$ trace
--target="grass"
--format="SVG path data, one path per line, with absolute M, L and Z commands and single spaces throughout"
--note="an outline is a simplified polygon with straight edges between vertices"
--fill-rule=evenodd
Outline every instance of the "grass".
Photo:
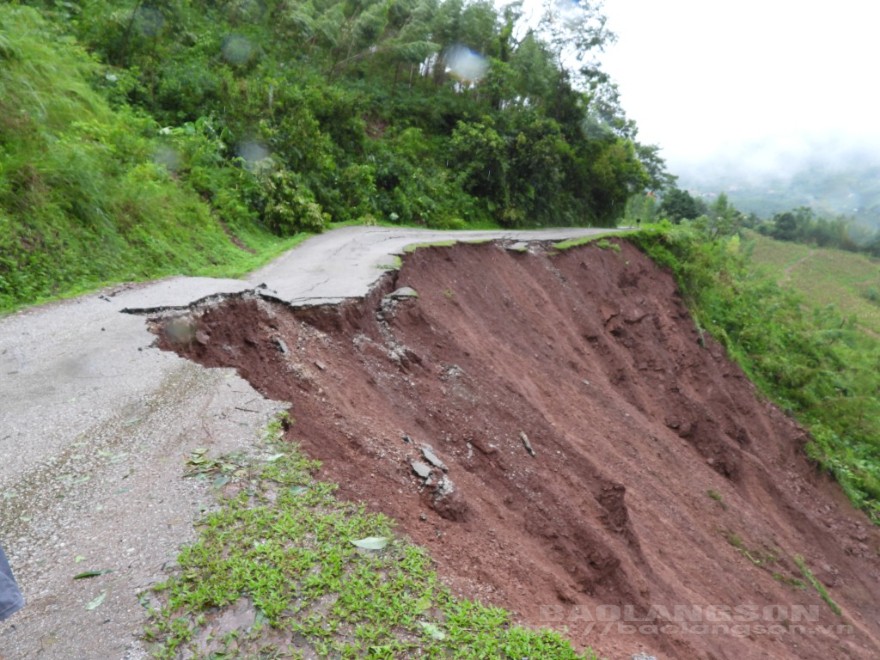
M 617 252 L 621 251 L 619 245 L 608 240 L 609 236 L 617 236 L 626 235 L 627 232 L 616 231 L 612 234 L 598 234 L 569 239 L 555 243 L 552 247 L 556 250 L 563 251 L 590 243 L 596 242 L 598 246 L 603 249 L 611 249 Z
M 876 270 L 876 263 L 857 255 L 836 252 L 835 259 L 858 261 L 848 277 L 839 277 L 826 269 L 823 276 L 800 284 L 808 293 L 801 294 L 791 286 L 780 286 L 776 280 L 798 267 L 813 252 L 802 246 L 779 245 L 780 253 L 766 252 L 776 244 L 744 241 L 738 235 L 711 237 L 691 222 L 675 226 L 654 225 L 632 235 L 629 239 L 674 274 L 698 328 L 712 333 L 763 394 L 809 429 L 811 440 L 806 446 L 807 455 L 836 478 L 854 505 L 865 510 L 875 523 L 880 523 L 880 462 L 878 458 L 880 431 L 880 369 L 880 340 L 861 317 L 845 314 L 835 305 L 823 305 L 809 291 L 832 287 L 836 280 L 851 287 Z M 873 307 L 873 303 L 854 292 L 848 297 L 856 305 Z M 766 268 L 754 262 L 772 263 L 777 277 L 768 277 Z
M 265 460 L 242 470 L 240 459 L 206 463 L 196 456 L 197 473 L 231 490 L 218 509 L 202 522 L 199 539 L 180 553 L 176 575 L 154 589 L 161 605 L 154 609 L 146 637 L 156 658 L 173 658 L 190 653 L 200 657 L 280 657 L 473 658 L 583 658 L 570 645 L 558 633 L 547 630 L 532 630 L 513 625 L 507 611 L 453 597 L 437 576 L 425 551 L 396 536 L 390 519 L 334 497 L 336 486 L 313 478 L 319 463 L 306 459 L 295 444 L 281 441 L 281 423 L 275 422 L 267 435 Z M 234 610 L 245 613 L 239 626 L 224 625 L 222 615 Z M 353 543 L 365 539 L 377 550 L 362 549 Z
M 809 583 L 818 593 L 821 597 L 836 615 L 842 616 L 842 611 L 835 601 L 831 598 L 823 584 L 815 577 L 802 556 L 795 555 L 794 560 L 803 575 Z
M 405 246 L 404 251 L 405 254 L 409 254 L 423 248 L 442 247 L 450 247 L 455 245 L 458 241 L 454 239 L 450 239 L 448 240 L 441 240 L 433 242 L 429 242 L 415 243 Z
M 726 511 L 728 507 L 724 501 L 722 495 L 718 492 L 714 490 L 710 489 L 706 493 L 708 497 L 718 503 L 721 508 Z
M 880 336 L 880 306 L 872 298 L 880 286 L 880 261 L 861 254 L 839 250 L 819 248 L 789 242 L 779 241 L 751 232 L 748 239 L 751 244 L 751 263 L 755 269 L 768 275 L 780 284 L 791 288 L 803 294 L 810 303 L 817 306 L 836 305 L 846 316 L 854 316 L 861 327 Z
M 724 535 L 729 544 L 736 549 L 755 566 L 765 568 L 769 565 L 777 563 L 779 559 L 776 552 L 768 550 L 756 550 L 748 548 L 740 536 L 730 531 L 725 531 Z
M 0 145 L 0 301 L 0 313 L 49 300 L 73 296 L 111 283 L 152 279 L 173 274 L 235 276 L 253 269 L 305 238 L 303 234 L 282 240 L 265 229 L 229 194 L 246 174 L 239 170 L 211 170 L 212 180 L 198 159 L 220 146 L 195 133 L 172 145 L 164 143 L 155 121 L 125 106 L 115 107 L 91 83 L 103 79 L 104 70 L 76 43 L 60 34 L 32 8 L 0 4 Z M 157 156 L 161 149 L 173 146 L 180 157 L 180 170 L 170 171 Z
M 384 271 L 389 271 L 398 270 L 403 266 L 403 262 L 401 257 L 395 255 L 392 262 L 385 264 L 381 264 L 377 265 L 377 268 Z

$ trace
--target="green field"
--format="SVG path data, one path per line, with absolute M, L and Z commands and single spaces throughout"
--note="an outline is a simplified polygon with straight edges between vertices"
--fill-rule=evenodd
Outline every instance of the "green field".
M 845 251 L 820 248 L 796 243 L 779 241 L 751 232 L 747 238 L 752 247 L 750 264 L 757 271 L 762 271 L 784 286 L 790 287 L 801 293 L 807 301 L 818 306 L 835 305 L 847 316 L 854 316 L 859 326 L 880 336 L 880 261 L 863 255 Z M 870 291 L 878 292 L 875 297 Z

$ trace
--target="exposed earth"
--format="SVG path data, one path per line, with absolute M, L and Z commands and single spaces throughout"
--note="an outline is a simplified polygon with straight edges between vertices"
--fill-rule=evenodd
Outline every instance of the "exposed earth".
M 585 228 L 495 232 L 480 231 L 444 232 L 404 228 L 351 227 L 318 234 L 244 280 L 175 277 L 151 283 L 115 285 L 90 295 L 33 307 L 0 318 L 0 539 L 27 600 L 26 608 L 0 625 L 0 659 L 93 660 L 147 657 L 141 638 L 148 613 L 140 594 L 168 576 L 181 547 L 195 539 L 194 524 L 218 501 L 209 481 L 188 477 L 188 459 L 198 450 L 206 461 L 239 452 L 248 461 L 272 454 L 261 440 L 270 417 L 286 404 L 265 399 L 230 369 L 208 369 L 156 347 L 141 312 L 180 309 L 242 293 L 297 306 L 363 297 L 408 244 L 432 241 L 505 239 L 511 241 L 569 239 L 603 231 Z
M 341 494 L 394 517 L 401 531 L 429 549 L 442 578 L 458 593 L 508 608 L 526 625 L 559 627 L 577 644 L 610 658 L 859 658 L 880 658 L 880 531 L 849 504 L 839 488 L 805 458 L 805 430 L 760 396 L 719 344 L 696 329 L 670 275 L 622 240 L 555 253 L 545 244 L 506 246 L 496 243 L 422 249 L 406 257 L 400 270 L 384 278 L 364 300 L 297 309 L 247 292 L 153 320 L 160 345 L 209 367 L 231 367 L 266 397 L 292 403 L 290 437 L 323 462 L 323 476 L 341 483 Z M 813 574 L 842 613 L 836 614 L 809 579 Z

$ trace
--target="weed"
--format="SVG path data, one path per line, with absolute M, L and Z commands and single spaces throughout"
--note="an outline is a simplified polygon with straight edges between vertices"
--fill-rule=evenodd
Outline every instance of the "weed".
M 764 568 L 768 565 L 778 562 L 778 556 L 774 551 L 766 550 L 756 550 L 748 548 L 744 541 L 735 533 L 727 530 L 724 535 L 729 544 L 735 548 L 755 566 Z
M 806 563 L 803 557 L 799 555 L 795 555 L 794 560 L 803 575 L 809 583 L 817 592 L 835 614 L 842 617 L 842 610 L 830 596 L 825 587 L 814 575 Z
M 402 266 L 402 260 L 399 256 L 395 256 L 392 262 L 378 265 L 376 267 L 383 271 L 392 271 L 399 270 Z
M 601 238 L 596 243 L 598 247 L 604 250 L 609 249 L 620 254 L 621 248 L 619 243 L 613 243 L 609 241 L 605 238 Z
M 555 243 L 552 247 L 556 250 L 563 251 L 590 243 L 604 241 L 606 244 L 598 246 L 606 249 L 614 245 L 607 240 L 608 234 L 595 234 L 572 239 L 569 239 Z M 617 250 L 619 253 L 620 248 L 618 245 Z M 614 232 L 619 235 L 622 232 Z
M 792 577 L 783 575 L 783 574 L 777 572 L 773 572 L 772 575 L 773 579 L 777 581 L 792 587 L 799 589 L 806 589 L 807 585 L 802 581 Z
M 420 249 L 436 247 L 450 247 L 456 244 L 456 240 L 441 240 L 439 241 L 433 242 L 415 243 L 405 246 L 404 253 L 408 254 Z

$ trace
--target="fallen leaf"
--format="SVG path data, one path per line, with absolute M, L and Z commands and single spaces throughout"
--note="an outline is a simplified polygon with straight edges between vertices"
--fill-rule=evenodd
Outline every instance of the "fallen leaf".
M 89 611 L 93 610 L 100 606 L 104 601 L 108 592 L 105 589 L 101 594 L 91 601 L 84 608 Z
M 385 548 L 388 544 L 388 539 L 385 537 L 367 537 L 363 539 L 352 541 L 350 542 L 357 547 L 368 550 L 380 550 Z
M 106 569 L 102 570 L 92 570 L 83 572 L 78 574 L 73 577 L 74 580 L 77 580 L 95 577 L 112 572 L 112 569 Z

